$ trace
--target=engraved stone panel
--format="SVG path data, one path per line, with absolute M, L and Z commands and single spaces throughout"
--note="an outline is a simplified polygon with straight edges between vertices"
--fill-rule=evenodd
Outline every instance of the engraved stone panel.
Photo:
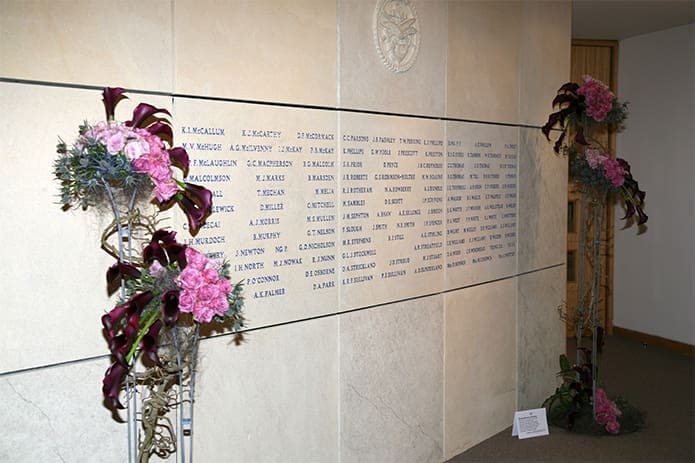
M 517 254 L 518 128 L 510 127 L 467 123 L 449 122 L 447 126 L 447 144 L 446 249 L 447 253 L 446 288 L 451 289 L 511 275 L 516 272 Z
M 204 185 L 213 192 L 213 213 L 196 237 L 184 241 L 212 256 L 232 261 L 232 281 L 243 281 L 249 326 L 256 326 L 309 317 L 333 311 L 338 304 L 338 179 L 336 116 L 334 112 L 182 98 L 175 98 L 176 135 L 192 159 L 188 181 Z M 185 231 L 187 225 L 179 213 L 179 227 Z
M 444 241 L 444 131 L 442 122 L 425 119 L 343 113 L 341 117 L 341 225 L 341 308 L 348 309 L 437 292 L 442 289 L 445 256 Z

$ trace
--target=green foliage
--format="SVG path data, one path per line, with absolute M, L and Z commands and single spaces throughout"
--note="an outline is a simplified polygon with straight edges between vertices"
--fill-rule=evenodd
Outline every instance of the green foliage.
M 101 202 L 105 199 L 106 191 L 104 181 L 116 189 L 140 190 L 151 185 L 147 174 L 138 173 L 133 170 L 130 161 L 121 153 L 115 155 L 109 154 L 103 144 L 94 139 L 86 138 L 84 146 L 74 146 L 69 149 L 64 141 L 60 139 L 56 150 L 59 156 L 54 162 L 54 174 L 60 183 L 60 201 L 65 210 L 77 204 L 84 210 Z M 82 125 L 80 131 L 87 130 L 88 126 Z

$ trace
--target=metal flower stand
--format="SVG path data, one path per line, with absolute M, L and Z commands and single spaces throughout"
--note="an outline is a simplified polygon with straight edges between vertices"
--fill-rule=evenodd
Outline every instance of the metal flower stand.
M 606 187 L 591 187 L 583 186 L 581 190 L 580 221 L 578 259 L 578 298 L 575 331 L 577 349 L 576 365 L 582 364 L 581 352 L 583 332 L 586 324 L 590 323 L 592 338 L 591 354 L 592 376 L 592 390 L 596 392 L 598 377 L 598 339 L 601 326 L 599 315 L 599 302 L 601 267 L 601 234 L 606 207 L 605 207 L 609 192 Z M 591 270 L 589 292 L 587 294 L 586 289 L 587 257 L 590 258 L 589 266 Z M 593 406 L 593 415 L 596 416 L 596 405 L 594 401 Z
M 200 324 L 191 321 L 190 325 L 177 325 L 162 332 L 158 352 L 160 364 L 146 364 L 139 353 L 133 356 L 130 370 L 125 379 L 125 400 L 127 427 L 128 463 L 146 463 L 154 455 L 162 459 L 170 459 L 173 454 L 177 463 L 193 463 L 193 413 L 195 382 L 195 369 L 200 330 Z M 136 263 L 140 258 L 133 253 L 139 226 L 153 232 L 155 219 L 143 217 L 135 207 L 138 191 L 134 190 L 124 198 L 120 198 L 108 182 L 103 181 L 110 201 L 114 219 L 102 236 L 102 247 L 121 262 Z M 123 278 L 120 283 L 120 298 L 126 300 L 126 284 Z M 108 243 L 108 238 L 115 233 L 117 245 L 113 246 Z M 128 203 L 124 211 L 119 206 L 119 198 Z

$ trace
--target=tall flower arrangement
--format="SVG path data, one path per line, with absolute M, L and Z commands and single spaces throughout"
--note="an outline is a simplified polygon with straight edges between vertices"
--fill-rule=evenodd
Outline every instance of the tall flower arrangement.
M 178 450 L 177 442 L 185 434 L 176 432 L 166 415 L 174 407 L 178 407 L 179 427 L 192 426 L 188 421 L 184 426 L 183 415 L 192 416 L 196 352 L 201 325 L 214 322 L 237 332 L 243 325 L 243 300 L 241 283 L 231 284 L 230 264 L 211 259 L 199 251 L 177 241 L 175 232 L 158 227 L 157 213 L 148 217 L 137 209 L 141 201 L 151 200 L 160 211 L 177 204 L 187 217 L 189 231 L 195 235 L 212 211 L 212 195 L 208 188 L 181 180 L 188 174 L 189 158 L 184 148 L 173 146 L 173 132 L 169 121 L 159 116 L 171 114 L 166 110 L 142 102 L 136 107 L 130 120 L 123 122 L 115 120 L 115 107 L 125 97 L 123 88 L 105 88 L 102 95 L 107 120 L 92 125 L 86 122 L 80 126 L 76 140 L 69 146 L 61 140 L 57 147 L 58 157 L 54 163 L 54 174 L 60 185 L 60 201 L 64 210 L 78 205 L 83 209 L 105 205 L 111 209 L 115 219 L 102 234 L 102 246 L 118 260 L 106 271 L 106 282 L 110 294 L 120 287 L 120 297 L 116 305 L 100 318 L 113 362 L 105 373 L 102 388 L 106 405 L 115 410 L 128 408 L 129 460 L 148 461 L 152 454 L 166 456 Z M 110 245 L 108 238 L 118 233 L 117 246 Z M 142 249 L 135 249 L 137 236 L 144 245 Z M 137 359 L 143 359 L 141 370 L 136 372 Z M 122 396 L 126 398 L 127 408 L 121 403 Z M 190 410 L 183 410 L 183 403 L 189 404 Z M 138 408 L 137 396 L 142 402 Z
M 586 422 L 582 418 L 588 408 L 593 419 L 585 428 L 590 428 L 597 422 L 603 432 L 618 434 L 621 430 L 621 419 L 625 425 L 622 430 L 637 430 L 642 422 L 642 413 L 622 400 L 617 404 L 608 398 L 598 379 L 599 352 L 602 346 L 603 329 L 598 318 L 599 284 L 601 269 L 599 249 L 605 205 L 617 197 L 621 199 L 626 212 L 623 220 L 636 217 L 638 225 L 646 224 L 648 217 L 644 210 L 646 193 L 640 189 L 627 161 L 614 155 L 593 136 L 599 130 L 621 131 L 628 114 L 627 108 L 603 82 L 586 75 L 581 84 L 569 82 L 561 86 L 552 102 L 557 111 L 551 113 L 541 130 L 550 142 L 552 133 L 559 133 L 554 145 L 554 151 L 568 156 L 570 180 L 579 185 L 582 196 L 581 227 L 579 236 L 578 293 L 577 309 L 572 320 L 576 327 L 577 361 L 573 367 L 563 354 L 560 358 L 562 384 L 543 404 L 548 407 L 550 420 L 571 429 L 578 422 Z M 582 341 L 586 320 L 589 320 L 592 334 L 592 349 L 582 348 Z M 588 258 L 592 261 L 591 284 L 586 298 L 584 284 L 585 264 Z
M 590 189 L 616 193 L 622 198 L 626 211 L 625 220 L 637 215 L 638 225 L 646 224 L 648 217 L 644 211 L 645 192 L 639 189 L 639 185 L 632 175 L 629 163 L 625 160 L 614 156 L 594 138 L 589 134 L 594 128 L 608 128 L 618 131 L 622 130 L 628 115 L 627 103 L 620 102 L 610 89 L 602 82 L 586 74 L 583 85 L 570 82 L 562 85 L 552 103 L 558 110 L 550 115 L 542 130 L 549 141 L 554 127 L 559 126 L 559 135 L 554 145 L 554 152 L 570 155 L 570 176 L 573 181 Z

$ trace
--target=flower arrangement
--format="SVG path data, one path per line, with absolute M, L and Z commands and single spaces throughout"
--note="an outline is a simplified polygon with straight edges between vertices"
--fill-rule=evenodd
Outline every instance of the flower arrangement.
M 109 189 L 143 192 L 153 185 L 153 192 L 161 208 L 166 209 L 174 202 L 178 204 L 187 216 L 191 232 L 195 234 L 211 212 L 212 196 L 210 191 L 200 186 L 178 180 L 174 176 L 172 166 L 180 169 L 184 176 L 188 174 L 189 160 L 187 152 L 181 147 L 166 148 L 166 140 L 173 139 L 173 132 L 168 121 L 153 117 L 158 114 L 171 114 L 166 110 L 144 103 L 139 104 L 133 112 L 132 119 L 125 122 L 119 122 L 114 119 L 115 109 L 119 101 L 125 98 L 123 88 L 107 88 L 102 92 L 107 120 L 91 126 L 86 122 L 80 126 L 78 138 L 70 149 L 62 139 L 57 146 L 58 158 L 54 164 L 54 172 L 61 185 L 61 201 L 65 210 L 78 203 L 85 210 L 104 201 Z
M 120 285 L 120 298 L 114 308 L 102 316 L 101 320 L 113 362 L 105 373 L 102 390 L 106 405 L 113 410 L 128 408 L 128 432 L 130 444 L 129 461 L 137 453 L 138 461 L 145 462 L 154 454 L 165 457 L 177 451 L 177 441 L 187 434 L 176 432 L 166 414 L 177 406 L 180 430 L 192 425 L 190 420 L 184 425 L 183 415 L 192 416 L 196 353 L 201 325 L 214 323 L 237 332 L 243 325 L 241 283 L 231 284 L 229 263 L 212 260 L 199 251 L 176 240 L 176 233 L 158 227 L 157 213 L 145 217 L 136 206 L 147 197 L 162 211 L 177 203 L 186 215 L 191 234 L 196 235 L 212 211 L 212 193 L 204 187 L 186 182 L 179 178 L 188 174 L 189 158 L 185 149 L 173 146 L 173 133 L 170 122 L 158 116 L 171 114 L 166 110 L 142 102 L 135 108 L 131 119 L 125 122 L 115 121 L 115 106 L 125 97 L 123 88 L 105 88 L 102 95 L 107 120 L 91 125 L 86 122 L 80 126 L 76 141 L 69 147 L 61 139 L 57 147 L 58 157 L 54 163 L 54 173 L 60 184 L 60 201 L 64 210 L 79 205 L 84 211 L 90 207 L 109 205 L 115 218 L 102 235 L 102 247 L 118 260 L 105 272 L 109 295 Z M 108 242 L 109 237 L 118 232 L 117 248 Z M 137 439 L 130 439 L 138 422 L 142 424 Z M 119 397 L 124 389 L 128 407 L 124 407 Z M 137 242 L 143 242 L 142 250 L 132 249 Z M 143 369 L 136 371 L 138 360 L 142 361 Z M 190 408 L 186 413 L 184 403 Z
M 560 87 L 558 94 L 552 102 L 553 107 L 558 106 L 559 110 L 551 114 L 541 130 L 550 141 L 550 132 L 558 124 L 560 128 L 560 135 L 553 146 L 556 153 L 564 152 L 570 156 L 570 176 L 571 180 L 590 189 L 618 193 L 621 197 L 626 208 L 625 220 L 637 215 L 638 226 L 647 223 L 648 217 L 644 210 L 645 192 L 639 189 L 639 185 L 632 175 L 630 165 L 623 159 L 614 157 L 595 139 L 590 136 L 591 129 L 598 127 L 606 127 L 621 131 L 628 114 L 627 103 L 621 103 L 605 84 L 586 74 L 582 85 L 570 82 Z M 567 135 L 571 130 L 574 134 L 568 144 L 562 144 L 568 139 Z
M 577 363 L 572 367 L 564 354 L 560 356 L 562 384 L 544 403 L 551 423 L 585 432 L 606 432 L 613 434 L 639 429 L 643 422 L 643 413 L 621 399 L 610 400 L 598 381 L 599 352 L 602 346 L 603 332 L 598 313 L 601 267 L 600 255 L 602 226 L 606 203 L 618 194 L 622 199 L 626 210 L 625 220 L 637 215 L 638 226 L 647 223 L 648 217 L 644 212 L 645 192 L 639 189 L 638 183 L 633 177 L 628 162 L 611 154 L 593 135 L 600 129 L 622 130 L 628 113 L 626 103 L 621 103 L 605 84 L 587 75 L 580 84 L 570 82 L 561 86 L 552 102 L 558 110 L 550 114 L 546 123 L 541 130 L 548 140 L 554 128 L 558 125 L 560 134 L 553 147 L 555 152 L 569 156 L 569 175 L 572 182 L 579 184 L 581 192 L 581 228 L 579 232 L 578 299 L 575 312 L 570 315 L 560 309 L 561 319 L 574 323 L 577 343 Z M 585 328 L 591 328 L 592 350 L 581 346 Z M 591 261 L 591 287 L 585 292 L 586 261 Z M 594 237 L 588 238 L 590 232 Z
M 615 435 L 638 431 L 644 424 L 644 412 L 631 405 L 625 400 L 619 397 L 614 400 L 610 399 L 604 389 L 599 387 L 594 388 L 593 366 L 591 362 L 592 350 L 585 348 L 580 349 L 582 360 L 580 364 L 572 365 L 564 354 L 560 355 L 560 366 L 561 370 L 557 375 L 562 378 L 562 384 L 556 389 L 555 393 L 546 399 L 542 405 L 548 409 L 549 422 L 554 425 L 583 433 Z M 593 411 L 593 404 L 595 404 L 595 415 Z
M 597 388 L 594 395 L 594 400 L 596 404 L 596 417 L 595 419 L 597 423 L 604 426 L 606 431 L 612 434 L 618 434 L 620 431 L 620 426 L 618 419 L 622 414 L 616 403 L 608 398 L 604 389 L 600 388 Z
M 574 142 L 584 146 L 588 144 L 585 135 L 585 129 L 600 125 L 608 126 L 621 131 L 628 114 L 628 104 L 620 102 L 605 84 L 586 74 L 583 78 L 584 82 L 582 85 L 572 82 L 566 83 L 559 88 L 558 93 L 552 103 L 552 107 L 559 106 L 559 111 L 551 113 L 546 124 L 542 127 L 542 131 L 550 141 L 550 131 L 557 125 L 560 125 L 561 133 L 554 146 L 555 153 L 560 153 L 568 131 L 571 128 L 575 129 Z
M 152 237 L 150 244 L 142 250 L 145 266 L 141 271 L 130 263 L 118 262 L 107 271 L 107 283 L 122 278 L 127 280 L 126 301 L 120 303 L 101 319 L 107 335 L 109 348 L 115 360 L 106 372 L 103 384 L 103 393 L 113 408 L 124 408 L 118 397 L 125 376 L 129 371 L 138 348 L 142 349 L 150 360 L 157 365 L 162 365 L 158 355 L 158 336 L 162 327 L 171 327 L 178 322 L 182 313 L 191 313 L 194 324 L 231 321 L 233 331 L 239 330 L 243 324 L 241 310 L 243 303 L 241 283 L 230 285 L 229 265 L 212 260 L 193 248 L 179 243 L 175 239 L 175 232 L 157 230 Z M 191 324 L 190 318 L 186 323 Z

